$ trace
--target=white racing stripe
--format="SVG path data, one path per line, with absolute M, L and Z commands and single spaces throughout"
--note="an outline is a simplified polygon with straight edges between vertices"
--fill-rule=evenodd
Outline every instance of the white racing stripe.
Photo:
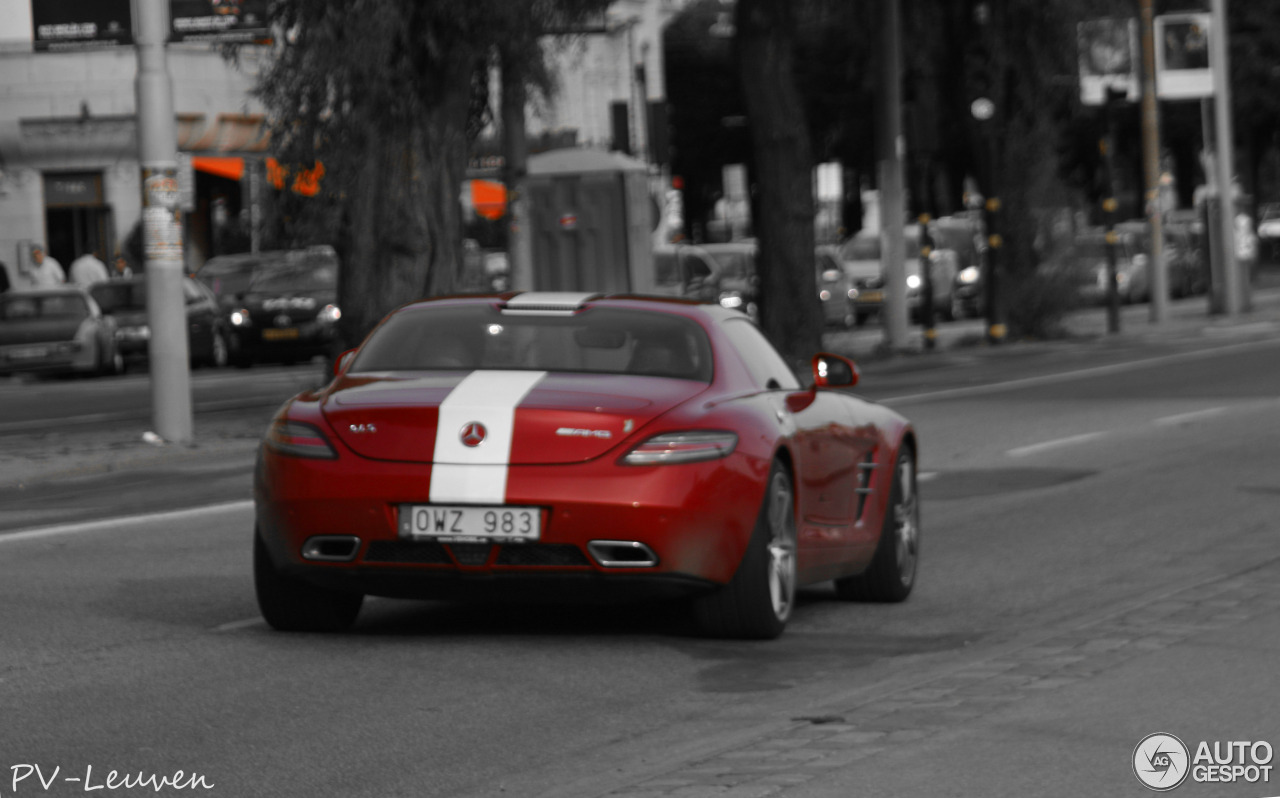
M 432 503 L 450 503 L 502 504 L 505 500 L 507 477 L 513 437 L 515 409 L 534 386 L 547 374 L 543 371 L 515 371 L 486 370 L 473 372 L 461 381 L 440 405 L 429 496 Z M 472 422 L 478 422 L 485 427 L 485 439 L 475 447 L 465 446 L 461 437 L 463 429 Z

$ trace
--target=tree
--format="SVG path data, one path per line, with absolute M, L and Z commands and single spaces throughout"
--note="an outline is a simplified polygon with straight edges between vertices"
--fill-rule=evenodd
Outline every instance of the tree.
M 751 130 L 753 156 L 752 195 L 753 217 L 757 234 L 762 326 L 781 350 L 794 360 L 806 359 L 821 348 L 823 319 L 818 300 L 814 267 L 815 234 L 812 178 L 813 158 L 805 110 L 795 83 L 794 41 L 801 4 L 790 0 L 738 0 L 736 22 L 738 64 Z
M 501 46 L 509 59 L 516 59 L 532 86 L 547 89 L 551 84 L 542 60 L 540 31 L 569 24 L 607 5 L 607 0 L 431 0 L 357 0 L 340 4 L 327 0 L 278 0 L 272 4 L 274 25 L 283 32 L 274 60 L 261 77 L 258 92 L 271 115 L 273 149 L 281 163 L 296 170 L 324 163 L 323 196 L 295 213 L 323 220 L 343 261 L 339 286 L 344 344 L 354 345 L 392 308 L 420 297 L 448 293 L 456 289 L 462 262 L 462 218 L 458 196 L 465 174 L 469 145 L 488 113 L 487 80 Z

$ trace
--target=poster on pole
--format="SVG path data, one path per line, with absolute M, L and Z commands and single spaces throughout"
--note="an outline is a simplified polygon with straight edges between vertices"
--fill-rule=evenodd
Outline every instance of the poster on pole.
M 109 47 L 132 44 L 133 40 L 131 0 L 31 0 L 34 51 L 40 52 Z
M 268 0 L 169 0 L 171 16 L 171 41 L 186 41 L 249 42 L 264 41 L 270 38 L 267 12 Z
M 1158 16 L 1154 21 L 1154 33 L 1156 41 L 1156 73 L 1157 95 L 1160 99 L 1176 100 L 1205 98 L 1213 95 L 1213 75 L 1210 58 L 1210 37 L 1211 15 L 1206 13 L 1183 13 Z
M 1141 84 L 1139 72 L 1138 26 L 1136 19 L 1104 18 L 1079 22 L 1077 28 L 1081 101 L 1087 105 L 1101 105 L 1106 102 L 1109 91 L 1118 93 L 1127 101 L 1135 102 L 1141 97 Z

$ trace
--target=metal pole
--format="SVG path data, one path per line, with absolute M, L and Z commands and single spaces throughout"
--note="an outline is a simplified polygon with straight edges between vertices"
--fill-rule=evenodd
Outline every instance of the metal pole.
M 1141 105 L 1143 157 L 1146 202 L 1145 209 L 1151 233 L 1150 271 L 1151 275 L 1150 319 L 1154 324 L 1168 319 L 1169 304 L 1169 288 L 1168 271 L 1163 250 L 1163 214 L 1159 202 L 1159 119 L 1155 85 L 1155 52 L 1153 22 L 1153 0 L 1140 0 L 1142 33 L 1143 89 Z
M 1201 101 L 1202 136 L 1204 147 L 1203 167 L 1206 179 L 1204 197 L 1204 217 L 1210 269 L 1209 314 L 1221 314 L 1224 310 L 1225 262 L 1223 256 L 1222 227 L 1220 220 L 1222 209 L 1220 188 L 1218 182 L 1213 126 L 1214 110 L 1212 97 L 1204 97 Z
M 1116 253 L 1117 235 L 1114 229 L 1115 219 L 1118 204 L 1114 196 L 1114 162 L 1113 158 L 1114 134 L 1114 105 L 1117 100 L 1112 89 L 1108 86 L 1103 108 L 1105 129 L 1104 137 L 1099 143 L 1103 155 L 1105 188 L 1106 196 L 1103 201 L 1105 240 L 1107 287 L 1106 293 L 1108 332 L 1113 334 L 1120 332 L 1120 301 L 1117 277 L 1117 260 Z
M 1216 165 L 1221 209 L 1220 218 L 1222 237 L 1224 306 L 1227 317 L 1237 316 L 1241 310 L 1242 284 L 1235 256 L 1234 229 L 1234 198 L 1232 192 L 1234 166 L 1230 91 L 1229 86 L 1229 58 L 1227 32 L 1226 0 L 1212 0 L 1211 7 L 1212 12 L 1210 54 L 1215 96 Z
M 501 92 L 502 136 L 504 155 L 503 176 L 507 192 L 509 288 L 527 290 L 535 288 L 529 208 L 526 196 L 528 147 L 525 124 L 525 106 L 526 94 L 523 78 L 515 67 L 512 54 L 503 51 L 501 66 L 502 85 Z
M 882 51 L 880 100 L 882 123 L 880 139 L 880 186 L 881 264 L 886 281 L 884 306 L 886 342 L 891 349 L 902 348 L 907 341 L 907 303 L 906 298 L 904 224 L 904 185 L 903 160 L 905 145 L 901 129 L 901 72 L 900 19 L 899 0 L 884 0 L 882 7 Z
M 189 368 L 189 355 L 183 289 L 183 239 L 177 175 L 177 148 L 171 82 L 167 67 L 165 44 L 168 23 L 165 0 L 135 0 L 138 65 L 136 83 L 139 153 L 142 175 L 143 236 L 149 330 L 150 380 L 154 431 L 168 442 L 188 443 L 194 438 Z

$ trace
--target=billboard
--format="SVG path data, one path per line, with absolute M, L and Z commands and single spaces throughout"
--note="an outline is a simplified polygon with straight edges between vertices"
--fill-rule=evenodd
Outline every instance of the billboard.
M 1210 47 L 1209 38 L 1211 15 L 1203 13 L 1161 15 L 1155 19 L 1157 96 L 1163 99 L 1191 99 L 1207 97 L 1213 95 L 1213 76 L 1210 64 Z
M 129 44 L 133 42 L 133 31 L 130 0 L 31 0 L 33 44 L 35 51 L 59 51 L 97 47 L 108 47 Z
M 1137 20 L 1131 19 L 1105 18 L 1079 22 L 1077 30 L 1078 37 L 1081 102 L 1087 105 L 1101 105 L 1106 102 L 1108 90 L 1118 92 L 1124 99 L 1135 101 L 1141 96 L 1141 86 L 1138 69 L 1139 57 Z
M 267 16 L 268 0 L 170 0 L 171 20 L 171 41 L 203 41 L 248 42 L 270 38 Z

